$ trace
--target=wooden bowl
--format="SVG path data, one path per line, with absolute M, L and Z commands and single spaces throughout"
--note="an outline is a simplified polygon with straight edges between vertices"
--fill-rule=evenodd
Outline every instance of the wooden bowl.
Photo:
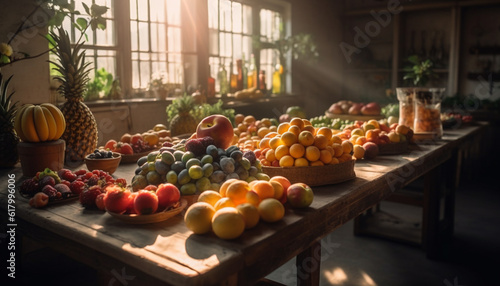
M 98 170 L 102 170 L 108 172 L 109 174 L 113 174 L 116 170 L 120 163 L 121 159 L 121 154 L 119 153 L 113 152 L 113 157 L 111 158 L 92 159 L 88 157 L 90 154 L 85 157 L 85 162 L 89 171 Z
M 167 220 L 176 215 L 180 213 L 187 207 L 188 203 L 185 199 L 181 199 L 178 206 L 172 209 L 167 210 L 158 212 L 153 214 L 146 215 L 132 214 L 120 214 L 111 212 L 107 212 L 112 216 L 129 224 L 145 224 L 161 222 Z

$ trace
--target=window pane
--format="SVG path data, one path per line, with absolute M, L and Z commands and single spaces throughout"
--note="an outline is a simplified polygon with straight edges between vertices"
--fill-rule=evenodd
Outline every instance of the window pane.
M 180 4 L 180 0 L 168 0 L 167 5 L 168 9 L 167 10 L 167 14 L 168 24 L 173 25 L 180 25 L 181 23 L 180 14 L 181 9 Z
M 168 45 L 169 49 L 168 50 L 172 52 L 181 52 L 181 43 L 180 36 L 181 36 L 179 28 L 175 28 L 169 27 L 168 30 Z
M 231 2 L 228 0 L 221 0 L 220 3 L 220 19 L 221 23 L 220 24 L 221 30 L 230 31 L 231 31 Z
M 231 34 L 227 33 L 220 33 L 220 48 L 219 55 L 223 57 L 231 56 L 232 52 L 231 38 Z
M 150 0 L 150 9 L 151 21 L 154 22 L 165 22 L 165 1 L 163 0 Z
M 218 49 L 219 51 L 219 34 L 217 30 L 210 30 L 209 33 L 209 54 L 212 55 L 217 55 L 219 54 Z
M 146 23 L 139 23 L 139 32 L 138 30 L 139 36 L 139 46 L 141 51 L 148 51 L 149 49 L 149 33 L 148 24 Z
M 131 50 L 133 51 L 137 51 L 138 49 L 138 32 L 137 27 L 138 23 L 133 21 L 130 25 L 131 29 Z
M 240 3 L 234 2 L 233 1 L 232 18 L 232 31 L 235 33 L 241 33 L 242 31 L 242 19 L 241 21 L 242 14 L 241 10 L 242 8 Z
M 107 46 L 111 46 L 115 44 L 113 33 L 114 29 L 114 21 L 108 20 L 106 22 L 107 28 L 104 30 L 97 29 L 95 32 L 96 34 L 96 40 L 95 44 L 98 45 Z
M 138 19 L 141 20 L 147 21 L 149 17 L 148 16 L 148 0 L 137 0 L 138 5 Z
M 134 19 L 133 20 L 137 19 L 137 2 L 134 0 L 130 0 L 130 19 Z
M 208 21 L 209 28 L 213 29 L 217 29 L 219 27 L 218 22 L 218 0 L 208 0 L 208 13 L 209 23 Z
M 242 56 L 242 36 L 237 34 L 233 35 L 233 50 L 234 52 L 232 56 L 236 59 L 240 59 Z
M 252 9 L 250 6 L 244 5 L 243 8 L 243 18 L 242 16 L 243 24 L 243 33 L 247 34 L 251 34 L 253 33 L 252 24 Z

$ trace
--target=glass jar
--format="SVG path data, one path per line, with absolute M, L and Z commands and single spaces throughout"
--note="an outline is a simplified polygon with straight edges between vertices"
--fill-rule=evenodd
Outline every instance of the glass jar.
M 443 131 L 441 119 L 441 101 L 445 88 L 415 88 L 415 104 L 414 133 L 432 133 L 435 137 L 440 138 L 442 137 Z
M 414 92 L 414 88 L 408 87 L 396 88 L 397 93 L 397 97 L 399 101 L 399 124 L 407 126 L 414 130 L 414 113 L 415 109 L 414 100 L 415 93 Z

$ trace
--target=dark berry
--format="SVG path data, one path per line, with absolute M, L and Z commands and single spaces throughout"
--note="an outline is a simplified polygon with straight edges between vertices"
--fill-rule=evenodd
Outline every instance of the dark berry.
M 39 184 L 42 188 L 47 185 L 54 186 L 56 183 L 54 178 L 50 176 L 46 176 L 39 180 Z
M 97 175 L 93 175 L 88 179 L 87 183 L 89 186 L 93 186 L 98 184 L 99 178 Z
M 206 148 L 210 145 L 215 145 L 215 143 L 214 139 L 210 136 L 206 136 L 206 137 L 201 138 L 201 141 L 204 147 Z
M 67 185 L 60 183 L 58 185 L 57 183 L 54 187 L 60 194 L 61 192 L 61 197 L 64 198 L 68 198 L 72 193 L 70 189 Z
M 25 195 L 30 196 L 34 196 L 38 191 L 39 193 L 40 189 L 38 181 L 34 179 L 30 178 L 23 181 L 20 186 L 20 192 Z
M 46 194 L 49 198 L 49 200 L 54 200 L 61 196 L 57 194 L 59 193 L 58 192 L 53 186 L 49 185 L 45 185 L 42 189 L 42 192 Z
M 203 145 L 201 141 L 202 140 L 195 139 L 191 139 L 187 141 L 185 145 L 187 151 L 189 151 L 195 154 L 196 157 L 204 155 L 206 149 Z
M 243 154 L 243 157 L 249 160 L 252 165 L 254 165 L 256 161 L 257 158 L 256 157 L 254 152 L 250 150 L 249 151 L 245 151 Z

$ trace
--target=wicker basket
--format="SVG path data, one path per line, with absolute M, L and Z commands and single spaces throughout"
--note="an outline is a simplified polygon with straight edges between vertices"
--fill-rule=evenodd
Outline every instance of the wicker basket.
M 317 166 L 291 167 L 272 167 L 262 166 L 263 172 L 271 177 L 276 176 L 284 176 L 292 183 L 304 183 L 310 186 L 318 186 L 341 183 L 342 182 L 353 179 L 356 177 L 354 170 L 355 159 L 342 163 L 333 165 Z

